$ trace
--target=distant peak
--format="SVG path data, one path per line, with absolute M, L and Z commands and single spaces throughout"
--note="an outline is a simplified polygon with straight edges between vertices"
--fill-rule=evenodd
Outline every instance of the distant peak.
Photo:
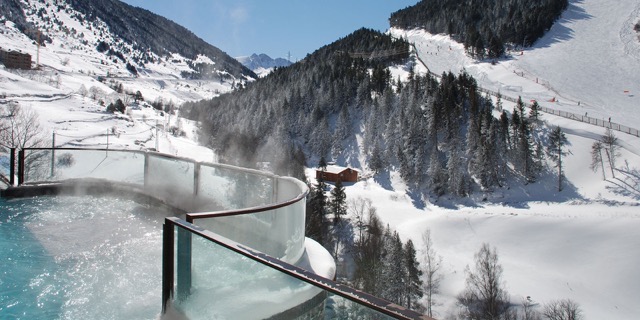
M 270 71 L 274 68 L 279 67 L 286 67 L 292 64 L 292 62 L 288 60 L 283 58 L 279 58 L 273 59 L 269 55 L 262 53 L 258 54 L 254 53 L 249 56 L 244 56 L 236 57 L 236 59 L 246 67 L 250 69 L 255 72 L 258 71 L 257 73 L 262 74 L 264 70 Z

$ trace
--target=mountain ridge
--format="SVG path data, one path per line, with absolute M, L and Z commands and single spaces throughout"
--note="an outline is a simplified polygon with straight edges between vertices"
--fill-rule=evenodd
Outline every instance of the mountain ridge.
M 246 67 L 255 72 L 259 77 L 263 77 L 270 73 L 274 68 L 281 67 L 287 67 L 293 64 L 292 62 L 286 59 L 282 58 L 272 58 L 266 54 L 263 53 L 259 54 L 255 53 L 249 56 L 240 56 L 235 58 Z
M 206 42 L 187 29 L 172 21 L 141 8 L 131 6 L 118 0 L 91 1 L 70 0 L 63 2 L 21 2 L 17 0 L 5 0 L 0 6 L 0 15 L 14 23 L 18 29 L 34 40 L 39 37 L 41 45 L 45 46 L 52 41 L 51 37 L 78 36 L 84 49 L 97 49 L 103 42 L 109 46 L 101 46 L 107 56 L 114 56 L 138 69 L 144 69 L 147 63 L 154 63 L 163 58 L 167 61 L 174 53 L 184 57 L 190 70 L 182 73 L 182 77 L 200 79 L 231 78 L 248 80 L 257 77 L 255 73 L 238 62 L 220 49 Z M 198 57 L 206 57 L 204 61 Z

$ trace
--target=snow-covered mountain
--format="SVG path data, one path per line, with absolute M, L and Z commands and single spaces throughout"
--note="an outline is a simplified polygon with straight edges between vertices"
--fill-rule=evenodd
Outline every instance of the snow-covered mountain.
M 202 79 L 219 79 L 223 81 L 237 81 L 255 78 L 255 74 L 219 49 L 207 43 L 183 27 L 163 17 L 116 0 L 86 1 L 33 1 L 5 0 L 0 6 L 0 21 L 20 33 L 24 33 L 34 42 L 40 42 L 41 55 L 58 54 L 60 61 L 67 61 L 67 55 L 80 54 L 86 56 L 96 73 L 100 74 L 96 68 L 111 75 L 126 76 L 143 76 L 156 73 L 174 74 L 181 78 Z M 36 47 L 27 44 L 11 47 L 9 42 L 3 42 L 3 48 L 10 50 L 21 50 L 32 54 L 35 61 L 37 56 Z M 59 64 L 50 67 L 59 68 Z
M 455 308 L 457 295 L 464 287 L 466 265 L 473 265 L 473 255 L 484 241 L 496 247 L 504 270 L 503 278 L 515 306 L 527 297 L 541 304 L 553 299 L 570 298 L 581 304 L 586 319 L 635 319 L 640 312 L 640 277 L 636 274 L 640 260 L 640 137 L 615 131 L 622 149 L 615 179 L 607 167 L 607 180 L 602 180 L 602 171 L 594 172 L 590 169 L 592 144 L 604 135 L 604 127 L 543 113 L 542 119 L 546 127 L 561 126 L 567 135 L 571 153 L 566 159 L 566 180 L 572 188 L 557 193 L 554 180 L 547 178 L 532 184 L 501 190 L 482 200 L 483 194 L 476 194 L 471 206 L 450 197 L 419 205 L 396 171 L 380 178 L 363 171 L 364 180 L 346 187 L 347 199 L 370 199 L 382 221 L 399 232 L 403 240 L 412 239 L 420 251 L 423 231 L 430 228 L 434 247 L 443 258 L 441 292 L 436 297 L 436 319 L 444 318 Z M 41 71 L 8 70 L 0 65 L 0 107 L 13 102 L 37 112 L 47 135 L 56 134 L 56 146 L 96 147 L 151 149 L 201 160 L 215 160 L 215 153 L 194 141 L 196 124 L 150 107 L 149 102 L 160 101 L 166 104 L 210 98 L 228 90 L 243 77 L 226 70 L 230 77 L 211 80 L 184 79 L 181 75 L 195 72 L 194 61 L 217 63 L 202 54 L 193 59 L 174 51 L 168 56 L 138 48 L 111 33 L 107 23 L 96 18 L 90 25 L 87 15 L 73 9 L 68 2 L 2 0 L 0 7 L 16 3 L 27 8 L 24 20 L 46 29 L 51 41 L 39 48 Z M 640 57 L 640 43 L 632 28 L 640 19 L 640 4 L 635 0 L 571 0 L 568 9 L 543 38 L 527 50 L 510 52 L 507 58 L 495 62 L 474 60 L 465 55 L 462 45 L 445 36 L 429 34 L 421 30 L 389 30 L 395 36 L 405 38 L 415 44 L 416 53 L 426 65 L 415 62 L 415 73 L 467 70 L 481 86 L 512 98 L 522 96 L 525 101 L 536 100 L 545 107 L 575 114 L 583 114 L 640 129 Z M 36 59 L 38 48 L 33 40 L 22 33 L 18 18 L 4 14 L 0 24 L 0 46 L 29 53 Z M 147 102 L 130 105 L 125 114 L 106 114 L 104 104 L 127 97 L 127 92 L 140 91 Z M 390 68 L 394 80 L 407 78 L 407 65 Z M 125 66 L 128 61 L 137 69 L 138 76 L 134 78 Z M 95 49 L 103 40 L 114 53 Z M 117 84 L 124 86 L 123 92 L 118 93 Z M 512 104 L 505 101 L 505 108 L 513 108 Z M 313 169 L 308 169 L 312 181 Z
M 259 77 L 263 77 L 270 73 L 274 68 L 279 67 L 285 67 L 289 66 L 293 63 L 286 59 L 282 58 L 278 58 L 274 59 L 269 56 L 265 54 L 255 54 L 255 53 L 249 56 L 244 56 L 236 57 L 237 60 L 245 66 L 255 72 Z

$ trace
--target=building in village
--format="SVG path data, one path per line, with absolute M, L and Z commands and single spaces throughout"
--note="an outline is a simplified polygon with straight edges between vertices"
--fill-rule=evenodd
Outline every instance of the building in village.
M 7 50 L 3 48 L 0 48 L 0 62 L 8 68 L 13 69 L 31 69 L 32 58 L 30 54 L 12 50 Z
M 342 182 L 358 182 L 358 171 L 352 168 L 344 167 L 333 165 L 326 166 L 326 170 L 318 169 L 316 171 L 316 179 L 322 179 L 329 182 L 336 182 L 339 180 Z

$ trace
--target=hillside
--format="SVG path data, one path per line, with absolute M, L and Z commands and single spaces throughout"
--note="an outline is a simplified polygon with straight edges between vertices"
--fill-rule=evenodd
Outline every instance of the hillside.
M 607 170 L 607 180 L 602 180 L 602 171 L 595 172 L 590 169 L 592 144 L 606 132 L 604 128 L 579 121 L 581 117 L 570 119 L 543 113 L 542 118 L 549 126 L 560 125 L 567 134 L 571 152 L 567 160 L 566 180 L 574 186 L 573 192 L 554 193 L 544 181 L 521 188 L 512 189 L 496 194 L 494 202 L 471 207 L 456 205 L 444 208 L 433 203 L 420 210 L 404 194 L 405 186 L 393 177 L 391 193 L 376 185 L 362 186 L 349 192 L 350 197 L 361 196 L 373 199 L 384 221 L 390 223 L 407 238 L 420 241 L 422 232 L 428 227 L 432 230 L 435 246 L 445 261 L 444 289 L 439 299 L 441 305 L 436 307 L 440 318 L 455 310 L 455 298 L 464 282 L 464 265 L 472 263 L 472 255 L 484 241 L 496 246 L 505 271 L 504 279 L 514 305 L 529 295 L 536 303 L 542 304 L 551 299 L 570 298 L 581 304 L 585 319 L 609 318 L 614 319 L 634 319 L 640 310 L 634 299 L 639 295 L 640 279 L 632 270 L 639 262 L 636 248 L 640 243 L 640 237 L 632 231 L 640 226 L 639 210 L 640 186 L 637 174 L 640 166 L 640 138 L 617 131 L 623 155 L 614 179 Z M 526 50 L 508 52 L 508 56 L 495 62 L 471 59 L 467 56 L 463 45 L 442 34 L 432 34 L 420 29 L 408 30 L 391 29 L 390 33 L 414 43 L 419 55 L 430 71 L 436 74 L 465 71 L 474 76 L 480 86 L 512 98 L 522 97 L 527 103 L 533 100 L 550 109 L 584 115 L 604 121 L 640 129 L 637 107 L 640 76 L 639 42 L 634 36 L 633 25 L 640 20 L 640 5 L 633 1 L 588 1 L 570 1 L 567 9 L 545 35 Z M 375 201 L 384 197 L 395 197 L 394 201 Z
M 143 74 L 157 64 L 176 63 L 186 63 L 188 68 L 181 70 L 181 77 L 198 78 L 212 78 L 225 80 L 255 78 L 255 74 L 219 49 L 205 42 L 183 27 L 167 19 L 140 8 L 133 7 L 117 0 L 95 1 L 59 1 L 25 2 L 17 0 L 6 0 L 0 7 L 0 17 L 4 17 L 3 21 L 11 21 L 18 30 L 28 35 L 33 41 L 40 41 L 43 47 L 62 45 L 67 45 L 68 49 L 89 52 L 101 57 L 101 64 L 124 65 L 130 74 L 136 76 L 138 68 Z
M 415 28 L 425 30 L 434 34 L 446 34 L 463 44 L 469 54 L 478 57 L 498 58 L 504 53 L 505 47 L 528 47 L 545 34 L 559 16 L 567 8 L 568 0 L 546 0 L 533 2 L 524 0 L 498 0 L 494 1 L 478 0 L 465 1 L 451 0 L 422 0 L 415 5 L 393 13 L 389 19 L 391 27 L 408 30 Z
M 304 149 L 308 157 L 328 156 L 332 149 L 337 150 L 331 134 L 340 126 L 344 131 L 336 140 L 355 153 L 353 146 L 347 147 L 348 140 L 354 138 L 353 132 L 359 130 L 357 111 L 355 109 L 361 99 L 370 104 L 372 91 L 381 95 L 390 85 L 388 65 L 400 63 L 408 58 L 408 43 L 395 39 L 372 30 L 360 29 L 342 39 L 321 48 L 308 56 L 304 60 L 286 68 L 279 68 L 267 76 L 249 84 L 242 89 L 203 101 L 186 103 L 182 107 L 181 116 L 202 122 L 201 139 L 217 149 L 222 161 L 256 167 L 257 162 L 271 162 L 275 171 L 290 174 L 293 166 L 302 166 L 298 156 L 293 164 L 290 155 Z M 352 58 L 350 53 L 385 52 L 392 53 L 373 59 Z M 279 163 L 287 163 L 287 168 L 278 169 Z M 348 114 L 354 113 L 353 121 Z M 274 123 L 274 116 L 279 120 Z

